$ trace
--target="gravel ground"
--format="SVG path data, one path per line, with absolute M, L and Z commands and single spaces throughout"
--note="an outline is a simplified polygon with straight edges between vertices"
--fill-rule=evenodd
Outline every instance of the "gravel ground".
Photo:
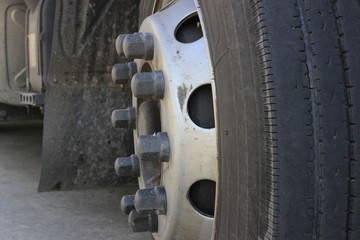
M 107 240 L 150 239 L 150 235 L 146 233 L 132 233 L 128 226 L 126 217 L 119 210 L 119 203 L 122 195 L 134 194 L 137 188 L 136 184 L 128 184 L 118 188 L 111 188 L 90 190 L 38 193 L 37 189 L 41 164 L 41 151 L 42 129 L 37 124 L 32 126 L 10 127 L 0 127 L 0 239 L 39 240 L 63 240 L 68 239 L 75 240 L 98 240 L 102 239 Z

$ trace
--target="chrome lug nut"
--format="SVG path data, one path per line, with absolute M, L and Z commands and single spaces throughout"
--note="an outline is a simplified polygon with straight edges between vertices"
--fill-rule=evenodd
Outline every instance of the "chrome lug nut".
M 134 62 L 128 62 L 130 63 L 119 64 L 115 64 L 112 69 L 112 79 L 115 84 L 124 84 L 129 83 L 133 76 L 133 75 L 137 73 L 137 64 Z
M 134 96 L 137 97 L 153 97 L 157 99 L 162 99 L 164 96 L 165 82 L 163 74 L 163 72 L 159 70 L 158 71 L 137 73 L 133 77 L 131 83 L 131 88 Z
M 153 59 L 154 49 L 154 44 L 153 37 L 151 33 L 146 33 L 136 32 L 138 33 L 130 34 L 120 34 L 117 39 L 116 42 L 116 48 L 117 52 L 120 56 L 124 56 L 127 58 L 134 58 L 147 60 L 151 60 Z
M 122 213 L 128 215 L 132 212 L 131 211 L 135 210 L 134 200 L 135 196 L 133 195 L 126 195 L 128 196 L 123 196 L 121 200 L 121 204 L 120 205 Z
M 135 211 L 137 210 L 133 210 L 130 214 L 128 220 L 129 225 L 133 232 L 157 232 L 158 230 L 158 216 L 154 214 L 140 214 Z
M 166 132 L 160 132 L 155 135 L 145 135 L 139 136 L 138 141 L 137 139 L 138 152 L 138 156 L 141 161 L 151 161 L 168 162 L 170 157 L 170 145 L 168 136 Z
M 117 158 L 115 161 L 114 167 L 117 175 L 120 176 L 124 177 L 127 176 L 139 177 L 140 175 L 140 166 L 138 157 L 134 154 L 133 154 L 129 157 L 127 157 Z
M 115 109 L 112 113 L 111 119 L 112 123 L 115 128 L 126 128 L 135 129 L 136 127 L 136 111 L 134 107 L 130 107 L 126 109 L 116 110 Z
M 147 214 L 154 213 L 152 214 L 162 215 L 166 214 L 167 208 L 167 202 L 165 188 L 162 186 L 156 186 L 158 187 L 147 189 L 139 189 L 135 195 L 135 200 L 134 200 L 136 211 L 141 214 Z

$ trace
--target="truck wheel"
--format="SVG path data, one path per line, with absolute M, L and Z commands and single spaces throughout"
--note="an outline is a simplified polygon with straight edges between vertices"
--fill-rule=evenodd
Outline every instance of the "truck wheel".
M 133 230 L 151 231 L 155 239 L 232 239 L 359 239 L 360 209 L 358 180 L 360 176 L 359 157 L 359 82 L 360 47 L 357 43 L 360 39 L 360 6 L 358 2 L 292 0 L 288 1 L 231 1 L 201 0 L 191 7 L 190 0 L 173 1 L 144 21 L 140 30 L 144 35 L 118 36 L 118 52 L 143 60 L 136 60 L 138 74 L 132 77 L 133 108 L 113 113 L 113 120 L 136 119 L 134 134 L 138 139 L 135 145 L 136 155 L 116 160 L 116 168 L 120 173 L 126 165 L 139 179 L 141 190 L 134 196 L 125 196 L 121 202 L 124 213 L 130 213 L 129 222 Z M 131 48 L 140 42 L 143 50 L 140 54 Z M 216 132 L 211 118 L 215 114 Z

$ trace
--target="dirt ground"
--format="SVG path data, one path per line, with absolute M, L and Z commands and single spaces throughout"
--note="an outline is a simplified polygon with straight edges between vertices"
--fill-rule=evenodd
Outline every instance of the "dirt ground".
M 41 165 L 41 150 L 42 132 L 41 125 L 36 125 L 16 127 L 0 126 L 0 239 L 37 240 L 63 240 L 68 239 L 75 240 L 98 240 L 102 239 L 106 240 L 151 239 L 149 233 L 134 233 L 129 229 L 126 216 L 120 212 L 119 207 L 121 196 L 135 193 L 137 188 L 135 184 L 128 184 L 120 188 L 113 188 L 90 190 L 59 192 L 52 192 L 38 193 L 37 189 Z

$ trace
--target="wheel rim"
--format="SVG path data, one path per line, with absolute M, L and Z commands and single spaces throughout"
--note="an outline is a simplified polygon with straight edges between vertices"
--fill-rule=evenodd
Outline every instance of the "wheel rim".
M 135 154 L 139 159 L 140 173 L 138 177 L 140 189 L 134 197 L 126 196 L 121 203 L 136 212 L 130 214 L 129 222 L 134 231 L 138 231 L 138 214 L 142 214 L 147 223 L 156 217 L 156 231 L 153 226 L 144 229 L 153 232 L 154 239 L 211 239 L 214 221 L 215 199 L 215 183 L 217 179 L 216 148 L 216 137 L 214 117 L 214 85 L 212 79 L 212 68 L 209 62 L 206 45 L 206 39 L 202 36 L 197 7 L 192 0 L 180 0 L 171 2 L 155 14 L 145 19 L 138 32 L 152 35 L 152 42 L 146 37 L 152 52 L 152 56 L 144 54 L 136 55 L 135 61 L 138 73 L 132 77 L 131 84 L 133 95 L 133 105 L 137 114 L 136 128 L 134 129 L 135 149 Z M 120 35 L 117 42 L 117 50 L 126 56 L 132 53 L 132 46 L 126 44 L 125 35 Z M 118 160 L 117 168 L 126 161 L 122 158 Z M 152 81 L 152 85 L 145 85 Z M 130 212 L 127 207 L 126 213 Z

